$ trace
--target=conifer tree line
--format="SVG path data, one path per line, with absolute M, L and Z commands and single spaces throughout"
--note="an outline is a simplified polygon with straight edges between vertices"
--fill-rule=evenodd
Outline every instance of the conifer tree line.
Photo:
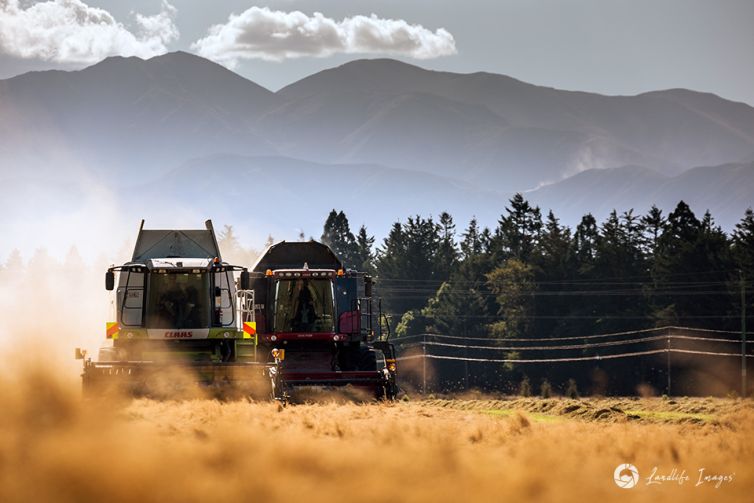
M 344 212 L 332 211 L 326 220 L 321 240 L 332 248 L 350 268 L 369 272 L 377 277 L 377 290 L 392 321 L 393 331 L 398 337 L 428 332 L 499 339 L 516 338 L 541 339 L 633 330 L 670 325 L 735 330 L 740 327 L 740 290 L 742 276 L 750 286 L 754 277 L 754 214 L 750 207 L 729 236 L 721 229 L 707 211 L 700 219 L 683 200 L 667 215 L 654 206 L 645 214 L 613 212 L 601 223 L 586 213 L 574 230 L 561 224 L 551 210 L 545 216 L 519 193 L 510 200 L 494 229 L 482 228 L 474 218 L 464 230 L 458 231 L 450 214 L 442 213 L 439 218 L 412 216 L 393 225 L 387 237 L 377 246 L 363 225 L 354 235 Z M 749 314 L 753 296 L 749 291 Z

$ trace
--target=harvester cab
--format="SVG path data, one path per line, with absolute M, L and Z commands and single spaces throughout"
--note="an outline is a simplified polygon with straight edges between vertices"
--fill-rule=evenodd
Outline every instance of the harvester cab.
M 302 386 L 334 387 L 350 385 L 368 390 L 379 398 L 393 399 L 397 392 L 395 350 L 389 339 L 389 329 L 384 330 L 380 304 L 372 295 L 372 279 L 368 274 L 345 269 L 343 263 L 326 245 L 314 241 L 304 242 L 283 242 L 272 245 L 265 251 L 250 272 L 250 287 L 255 295 L 254 314 L 261 352 L 273 351 L 282 362 L 283 383 L 290 389 Z
M 84 358 L 83 384 L 85 392 L 116 384 L 134 394 L 152 394 L 154 382 L 160 381 L 159 389 L 170 388 L 170 373 L 166 369 L 179 369 L 182 384 L 187 377 L 196 384 L 227 390 L 241 390 L 253 395 L 269 394 L 281 399 L 277 366 L 270 353 L 259 355 L 255 327 L 253 292 L 249 290 L 249 273 L 245 268 L 228 264 L 222 260 L 211 221 L 205 222 L 206 230 L 146 230 L 142 221 L 132 259 L 123 265 L 110 267 L 106 272 L 105 285 L 107 290 L 115 290 L 114 309 L 116 318 L 106 325 L 106 339 L 110 343 L 100 349 L 97 361 L 91 361 L 77 349 L 77 357 Z

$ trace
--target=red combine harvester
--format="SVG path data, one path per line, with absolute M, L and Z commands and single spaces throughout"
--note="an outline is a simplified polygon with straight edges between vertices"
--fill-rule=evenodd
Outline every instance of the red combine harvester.
M 274 354 L 282 367 L 282 381 L 289 390 L 304 386 L 334 387 L 350 385 L 368 390 L 377 398 L 394 399 L 397 394 L 395 349 L 389 341 L 389 327 L 383 335 L 381 309 L 378 300 L 375 313 L 372 295 L 372 279 L 368 274 L 345 269 L 343 263 L 326 245 L 314 241 L 304 242 L 282 242 L 268 247 L 249 273 L 256 329 L 247 326 L 245 330 L 256 330 L 259 354 Z

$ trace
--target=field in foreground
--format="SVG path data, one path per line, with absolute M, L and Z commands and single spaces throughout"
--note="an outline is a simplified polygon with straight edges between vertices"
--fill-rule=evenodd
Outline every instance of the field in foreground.
M 279 408 L 276 404 L 203 400 L 164 402 L 145 400 L 105 403 L 82 403 L 76 389 L 41 374 L 31 374 L 13 382 L 3 382 L 0 411 L 0 501 L 310 501 L 517 501 L 536 499 L 559 501 L 651 500 L 656 501 L 750 501 L 754 485 L 754 408 L 750 402 L 717 399 L 485 400 L 430 400 L 382 404 L 320 403 Z M 639 484 L 632 489 L 617 488 L 612 474 L 620 463 L 631 463 L 639 469 Z M 684 469 L 689 480 L 646 484 L 656 466 L 655 476 L 680 477 Z M 699 482 L 699 468 L 706 475 L 732 476 L 732 480 Z

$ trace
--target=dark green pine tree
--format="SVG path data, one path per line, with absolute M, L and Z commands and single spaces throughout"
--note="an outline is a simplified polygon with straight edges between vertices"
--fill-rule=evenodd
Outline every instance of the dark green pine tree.
M 673 291 L 682 281 L 684 286 L 692 277 L 693 271 L 688 270 L 691 260 L 692 253 L 701 231 L 701 223 L 685 202 L 680 201 L 674 210 L 669 215 L 662 233 L 656 244 L 652 274 L 653 284 L 650 298 L 655 324 L 659 326 L 683 324 L 682 318 L 686 310 L 686 303 L 682 301 L 682 305 L 678 307 L 677 302 L 680 296 L 673 295 Z
M 578 273 L 581 277 L 590 277 L 594 266 L 594 262 L 596 255 L 597 241 L 599 237 L 599 233 L 596 220 L 592 214 L 588 213 L 582 217 L 581 221 L 575 230 L 573 241 L 573 251 L 576 262 Z
M 383 307 L 391 319 L 400 319 L 409 308 L 403 297 L 410 286 L 405 280 L 406 268 L 406 255 L 407 245 L 403 225 L 399 222 L 395 222 L 381 247 L 377 249 L 375 261 L 377 276 L 377 291 L 383 302 Z
M 443 212 L 440 216 L 439 228 L 438 229 L 440 237 L 437 253 L 437 260 L 436 279 L 443 281 L 448 280 L 455 269 L 457 265 L 459 255 L 455 239 L 455 225 L 452 218 L 447 212 Z
M 506 207 L 506 214 L 501 216 L 493 241 L 494 252 L 498 260 L 504 260 L 510 258 L 515 258 L 524 263 L 528 263 L 533 253 L 540 235 L 542 227 L 541 213 L 538 207 L 533 207 L 525 200 L 521 194 L 517 193 L 509 202 L 511 207 Z
M 729 319 L 733 298 L 728 286 L 734 266 L 727 237 L 707 213 L 702 221 L 698 220 L 687 204 L 681 201 L 669 215 L 665 230 L 659 240 L 654 263 L 652 301 L 656 325 L 672 324 L 716 328 L 724 327 Z
M 588 289 L 594 281 L 600 279 L 595 276 L 595 263 L 597 255 L 598 240 L 600 236 L 596 220 L 592 214 L 588 213 L 582 217 L 574 232 L 571 244 L 571 258 L 572 262 L 569 267 L 571 280 L 564 289 L 566 297 L 564 310 L 567 314 L 567 335 L 582 335 L 594 333 L 594 323 L 599 317 L 598 306 L 589 299 L 585 299 L 582 292 Z
M 531 337 L 537 328 L 534 322 L 536 315 L 535 297 L 537 288 L 533 261 L 542 231 L 541 213 L 538 207 L 533 207 L 518 192 L 510 201 L 505 213 L 501 217 L 491 243 L 493 266 L 486 276 L 488 288 L 493 292 L 497 307 L 496 311 L 501 319 L 490 324 L 489 329 L 494 338 Z
M 374 236 L 369 236 L 367 233 L 366 227 L 362 224 L 356 237 L 356 259 L 357 269 L 360 271 L 372 274 L 375 272 L 374 267 L 374 255 L 373 248 L 375 240 Z
M 460 245 L 460 252 L 458 265 L 455 270 L 457 272 L 451 277 L 456 281 L 462 281 L 478 285 L 487 283 L 486 274 L 492 270 L 493 266 L 493 260 L 490 252 L 491 234 L 488 228 L 480 230 L 476 219 L 475 218 L 470 221 L 468 228 L 462 235 L 462 239 Z
M 382 246 L 377 251 L 376 263 L 378 274 L 383 281 L 392 278 L 400 277 L 403 272 L 403 263 L 406 251 L 406 237 L 404 233 L 402 224 L 395 221 L 388 235 L 384 240 Z
M 593 274 L 595 283 L 589 290 L 593 292 L 589 302 L 596 305 L 600 316 L 596 321 L 593 330 L 600 333 L 634 329 L 644 327 L 645 308 L 644 287 L 647 277 L 646 264 L 642 246 L 643 240 L 642 227 L 638 218 L 630 210 L 619 217 L 614 210 L 603 224 L 597 243 Z
M 441 240 L 438 227 L 431 218 L 425 219 L 417 216 L 408 218 L 406 224 L 395 223 L 390 233 L 377 253 L 376 266 L 381 292 L 385 303 L 395 315 L 400 316 L 407 311 L 424 307 L 428 299 L 434 295 L 442 280 L 438 275 L 438 252 Z
M 494 240 L 493 234 L 488 227 L 485 227 L 480 235 L 480 240 L 482 247 L 483 253 L 490 255 L 493 253 L 493 238 Z
M 419 280 L 425 280 L 439 285 L 438 278 L 438 258 L 441 240 L 440 235 L 440 230 L 431 217 L 424 219 L 417 215 L 413 218 L 409 217 L 405 226 L 406 244 L 406 253 L 407 265 L 413 272 L 413 277 Z
M 563 227 L 552 211 L 549 211 L 544 224 L 544 229 L 535 254 L 534 269 L 536 280 L 542 290 L 541 295 L 536 298 L 536 311 L 540 317 L 536 320 L 534 332 L 544 338 L 553 337 L 562 332 L 567 328 L 569 320 L 568 316 L 572 301 L 570 296 L 565 295 L 568 286 L 568 282 L 575 274 L 575 263 L 573 257 L 571 242 L 571 230 L 567 227 Z
M 637 217 L 630 210 L 619 217 L 614 210 L 602 226 L 600 235 L 597 241 L 595 260 L 596 273 L 604 280 L 618 282 L 624 282 L 629 280 L 640 281 L 646 276 L 645 259 L 643 248 L 643 229 Z
M 748 282 L 754 281 L 754 212 L 752 208 L 748 208 L 744 216 L 740 222 L 736 224 L 732 237 L 732 252 L 738 268 L 745 273 Z
M 358 267 L 357 246 L 356 239 L 352 232 L 347 218 L 343 211 L 338 212 L 333 209 L 330 213 L 324 225 L 323 233 L 320 241 L 330 247 L 333 251 L 343 262 L 347 268 L 353 268 Z
M 738 269 L 738 277 L 733 280 L 732 290 L 740 292 L 741 280 L 743 280 L 747 290 L 746 298 L 747 302 L 747 327 L 754 326 L 754 294 L 752 294 L 751 285 L 754 284 L 754 212 L 748 207 L 742 220 L 736 226 L 732 238 L 732 252 L 735 263 Z M 734 302 L 735 307 L 734 312 L 740 317 L 741 311 L 740 302 Z
M 465 288 L 479 297 L 469 304 L 466 315 L 469 320 L 469 328 L 466 333 L 479 337 L 488 334 L 481 327 L 489 322 L 488 316 L 497 311 L 498 307 L 494 295 L 490 294 L 487 284 L 487 274 L 494 269 L 494 260 L 490 251 L 492 238 L 489 228 L 479 229 L 476 219 L 472 219 L 462 236 L 460 261 L 455 272 L 451 277 L 451 282 L 456 290 Z
M 699 254 L 704 268 L 710 272 L 703 275 L 711 288 L 708 290 L 709 296 L 698 316 L 706 316 L 708 321 L 702 321 L 709 328 L 723 327 L 732 330 L 738 328 L 737 308 L 739 304 L 738 273 L 733 253 L 731 240 L 722 229 L 714 221 L 708 209 L 702 220 L 702 230 L 699 246 Z M 699 320 L 694 325 L 700 325 Z
M 661 210 L 655 205 L 653 205 L 647 214 L 640 219 L 641 223 L 643 226 L 645 237 L 645 252 L 648 257 L 653 257 L 655 253 L 660 235 L 661 235 L 666 224 L 666 220 L 663 215 Z
M 483 247 L 480 230 L 476 218 L 472 218 L 467 229 L 462 235 L 462 239 L 460 244 L 461 260 L 466 260 L 470 258 L 475 257 L 482 253 Z
M 497 309 L 486 283 L 486 275 L 490 267 L 489 257 L 486 253 L 487 247 L 476 220 L 472 219 L 467 230 L 462 235 L 461 252 L 451 243 L 452 229 L 452 221 L 447 217 L 441 216 L 441 239 L 438 254 L 442 263 L 450 254 L 455 257 L 449 280 L 442 283 L 433 297 L 428 300 L 426 307 L 408 317 L 402 327 L 406 333 L 432 332 L 459 336 L 482 337 L 488 334 L 487 326 L 489 319 L 490 308 Z M 442 269 L 441 275 L 447 270 L 447 266 Z M 449 251 L 444 252 L 443 245 Z
M 544 231 L 541 236 L 537 249 L 536 258 L 536 263 L 542 271 L 541 278 L 545 281 L 551 281 L 564 280 L 569 276 L 572 265 L 571 233 L 570 228 L 561 226 L 558 219 L 555 216 L 552 211 L 549 211 L 544 226 Z
M 633 209 L 630 209 L 622 214 L 620 218 L 626 245 L 634 255 L 634 259 L 641 262 L 646 256 L 645 250 L 646 250 L 645 228 L 641 217 L 634 214 Z

